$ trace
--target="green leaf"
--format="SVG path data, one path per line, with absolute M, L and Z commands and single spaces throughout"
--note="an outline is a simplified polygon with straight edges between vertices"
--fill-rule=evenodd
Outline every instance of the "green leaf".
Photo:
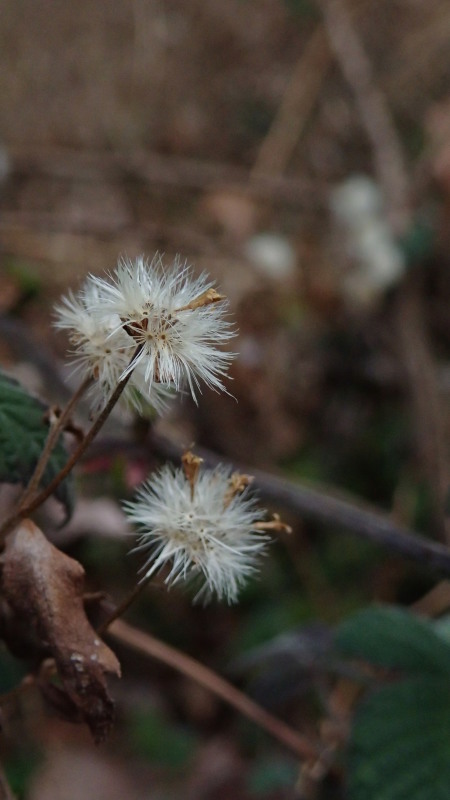
M 377 665 L 389 668 L 399 668 L 411 673 L 421 673 L 438 672 L 448 676 L 450 672 L 450 643 L 436 631 L 432 622 L 419 618 L 406 610 L 389 606 L 363 610 L 341 624 L 338 629 L 336 642 L 341 653 L 348 657 L 363 659 Z
M 27 484 L 33 472 L 48 435 L 48 426 L 44 418 L 47 407 L 43 402 L 32 396 L 15 380 L 0 371 L 0 482 Z M 53 479 L 67 461 L 67 453 L 61 437 L 49 460 L 40 484 L 41 488 L 45 488 Z M 66 478 L 55 491 L 55 495 L 65 508 L 67 519 L 71 515 L 73 508 L 73 486 L 71 478 Z
M 448 678 L 429 674 L 404 680 L 397 684 L 387 686 L 372 693 L 360 704 L 353 727 L 349 753 L 349 800 L 447 800 L 450 796 L 450 695 Z

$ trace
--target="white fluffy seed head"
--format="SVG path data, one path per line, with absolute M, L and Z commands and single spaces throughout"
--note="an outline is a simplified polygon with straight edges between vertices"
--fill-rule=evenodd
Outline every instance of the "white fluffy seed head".
M 89 393 L 93 414 L 101 411 L 127 368 L 133 353 L 133 342 L 119 326 L 116 314 L 99 314 L 92 311 L 93 307 L 101 304 L 101 290 L 89 277 L 77 295 L 70 291 L 55 308 L 55 327 L 68 331 L 72 349 L 71 354 L 75 372 L 83 379 L 93 378 Z M 125 404 L 136 409 L 141 414 L 147 406 L 160 413 L 165 409 L 173 393 L 170 386 L 154 383 L 150 391 L 145 381 L 142 366 L 138 365 L 134 371 L 122 394 L 121 399 Z
M 144 380 L 150 388 L 154 383 L 172 384 L 178 391 L 186 382 L 194 399 L 201 382 L 216 390 L 225 390 L 223 380 L 234 355 L 217 349 L 235 335 L 233 327 L 225 318 L 228 310 L 228 302 L 216 293 L 211 282 L 204 273 L 195 279 L 190 268 L 177 260 L 166 269 L 159 255 L 150 262 L 141 257 L 133 261 L 122 260 L 108 279 L 91 277 L 98 292 L 99 300 L 93 301 L 91 310 L 97 317 L 115 315 L 118 323 L 113 333 L 126 332 L 132 349 L 141 344 L 141 350 L 124 374 L 141 365 Z
M 149 554 L 142 570 L 145 580 L 168 566 L 169 571 L 165 580 L 169 586 L 185 581 L 196 581 L 201 585 L 195 599 L 207 602 L 214 595 L 231 603 L 236 602 L 240 590 L 250 575 L 257 571 L 257 561 L 268 543 L 268 536 L 255 526 L 266 513 L 257 508 L 256 500 L 249 495 L 247 489 L 240 493 L 232 493 L 231 470 L 221 466 L 213 470 L 200 469 L 194 484 L 187 477 L 182 469 L 175 469 L 166 465 L 144 483 L 138 491 L 136 500 L 123 504 L 128 517 L 142 531 L 136 549 Z

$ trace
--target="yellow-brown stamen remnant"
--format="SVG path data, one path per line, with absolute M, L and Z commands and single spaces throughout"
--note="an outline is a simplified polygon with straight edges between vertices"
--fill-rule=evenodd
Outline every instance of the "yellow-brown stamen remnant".
M 292 528 L 281 520 L 278 514 L 274 514 L 272 520 L 266 522 L 262 521 L 260 522 L 256 522 L 252 527 L 255 529 L 266 531 L 275 531 L 279 533 L 283 533 L 292 534 Z
M 195 455 L 190 451 L 186 451 L 183 455 L 181 460 L 182 462 L 183 470 L 191 488 L 191 499 L 194 495 L 194 491 L 200 467 L 203 462 L 203 459 Z
M 210 288 L 204 292 L 185 306 L 178 309 L 173 313 L 176 313 L 187 310 L 194 310 L 198 308 L 218 302 L 222 300 L 226 299 L 224 295 L 220 295 L 214 288 Z
M 236 472 L 231 475 L 229 482 L 229 488 L 224 497 L 224 509 L 228 507 L 231 501 L 237 494 L 241 494 L 248 485 L 254 480 L 253 476 L 242 474 Z

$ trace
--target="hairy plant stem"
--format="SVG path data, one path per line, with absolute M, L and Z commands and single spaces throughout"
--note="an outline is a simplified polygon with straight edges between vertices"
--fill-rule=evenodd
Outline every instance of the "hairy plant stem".
M 148 585 L 150 578 L 147 578 L 137 584 L 134 588 L 124 599 L 121 603 L 120 602 L 103 623 L 97 627 L 97 633 L 101 636 L 105 633 L 111 624 L 117 619 L 123 615 L 142 592 L 144 588 Z
M 6 519 L 0 528 L 0 541 L 3 541 L 7 534 L 23 519 L 39 507 L 55 490 L 59 485 L 67 476 L 74 466 L 84 453 L 103 425 L 120 397 L 132 375 L 132 370 L 119 382 L 104 408 L 94 422 L 79 445 L 72 454 L 64 466 L 54 478 L 41 492 Z M 142 345 L 138 345 L 129 363 L 132 364 L 142 349 Z
M 89 377 L 83 381 L 70 399 L 61 413 L 54 422 L 50 422 L 49 432 L 43 449 L 30 480 L 23 493 L 20 498 L 18 509 L 18 513 L 24 507 L 38 489 L 39 485 L 52 452 L 60 435 L 63 431 L 66 423 L 69 419 L 73 409 L 81 398 L 91 382 L 91 378 Z

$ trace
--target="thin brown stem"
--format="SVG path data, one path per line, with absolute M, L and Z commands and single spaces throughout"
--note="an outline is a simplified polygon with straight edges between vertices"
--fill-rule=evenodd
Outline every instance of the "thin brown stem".
M 19 521 L 27 516 L 42 504 L 55 490 L 70 472 L 73 467 L 82 456 L 105 422 L 116 403 L 120 397 L 132 375 L 132 369 L 123 379 L 119 381 L 115 389 L 104 408 L 94 422 L 82 441 L 70 457 L 63 468 L 55 477 L 35 498 L 31 500 L 18 511 L 6 519 L 0 529 L 1 540 L 17 525 Z M 142 345 L 138 345 L 130 361 L 131 365 L 142 349 Z
M 109 634 L 118 641 L 139 652 L 156 659 L 170 666 L 213 693 L 266 731 L 303 760 L 315 763 L 323 757 L 323 749 L 319 744 L 300 734 L 265 710 L 215 672 L 197 661 L 154 637 L 135 628 L 120 620 L 116 620 L 109 630 Z
M 50 423 L 50 427 L 46 442 L 30 480 L 21 497 L 19 503 L 18 511 L 20 511 L 37 490 L 52 452 L 55 446 L 59 436 L 62 432 L 74 408 L 90 384 L 92 379 L 88 376 L 80 385 L 57 418 L 54 423 Z
M 150 578 L 147 578 L 137 584 L 134 588 L 124 599 L 120 604 L 118 604 L 105 621 L 101 625 L 97 627 L 97 631 L 100 636 L 104 636 L 103 635 L 116 619 L 120 618 L 140 595 L 149 582 Z

